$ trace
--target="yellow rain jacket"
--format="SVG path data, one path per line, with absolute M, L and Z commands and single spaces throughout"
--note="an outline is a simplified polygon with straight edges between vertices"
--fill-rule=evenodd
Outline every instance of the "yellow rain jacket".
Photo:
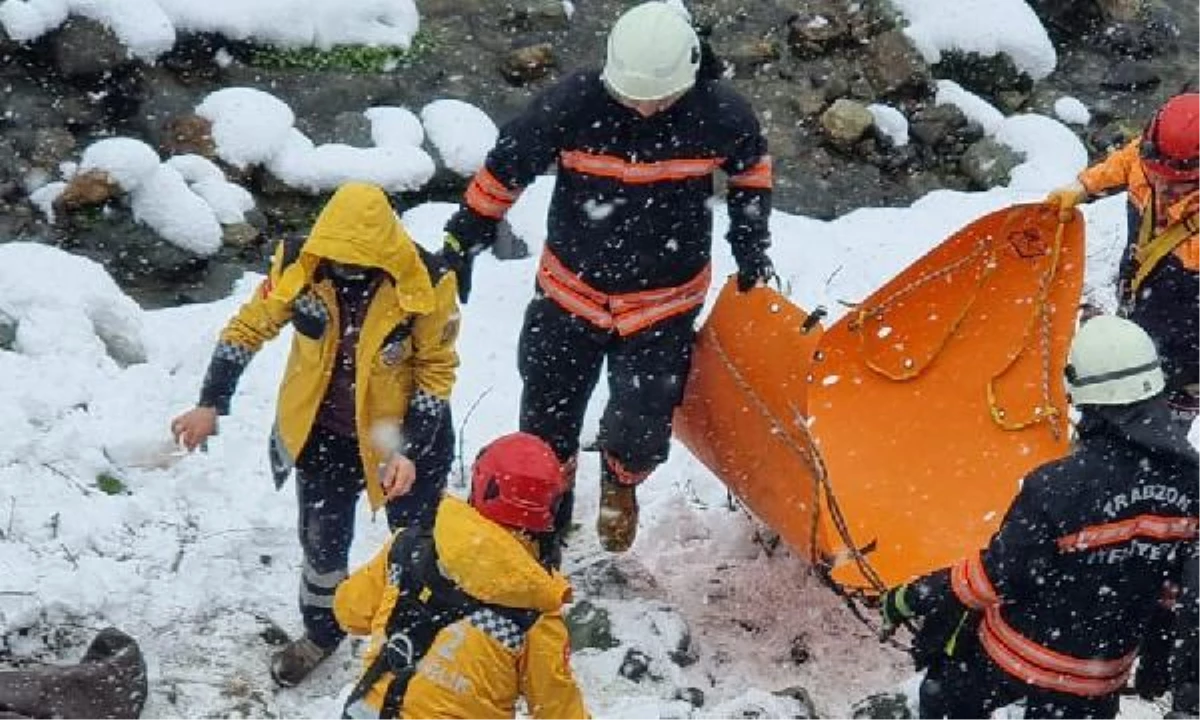
M 439 506 L 432 535 L 443 574 L 476 600 L 511 608 L 534 609 L 543 613 L 529 629 L 519 649 L 514 650 L 466 617 L 441 629 L 419 664 L 403 699 L 401 715 L 407 718 L 513 718 L 518 697 L 523 695 L 533 718 L 587 718 L 582 696 L 569 667 L 569 635 L 560 611 L 571 590 L 562 574 L 548 572 L 537 562 L 532 545 L 487 519 L 464 501 L 448 495 Z M 398 589 L 387 580 L 391 541 L 367 564 L 338 586 L 333 610 L 340 625 L 351 634 L 373 636 L 363 661 L 368 668 L 383 644 L 388 621 L 398 596 Z M 392 674 L 386 672 L 363 699 L 377 713 Z
M 1148 214 L 1156 219 L 1157 228 L 1151 228 L 1156 232 L 1165 227 L 1183 222 L 1190 217 L 1194 224 L 1198 206 L 1198 192 L 1194 190 L 1165 208 L 1152 208 L 1153 195 L 1151 186 L 1142 168 L 1139 136 L 1112 154 L 1104 160 L 1084 170 L 1077 178 L 1088 194 L 1093 195 L 1124 186 L 1129 194 L 1130 200 L 1144 220 Z M 1187 269 L 1195 273 L 1200 265 L 1200 240 L 1196 231 L 1192 230 L 1184 241 L 1174 248 L 1173 252 Z
M 446 273 L 434 283 L 415 243 L 403 228 L 381 188 L 363 183 L 348 183 L 339 188 L 322 211 L 295 259 L 285 264 L 283 243 L 275 253 L 270 274 L 222 331 L 220 341 L 253 354 L 279 333 L 292 317 L 292 302 L 307 289 L 316 294 L 329 312 L 329 324 L 317 340 L 295 332 L 278 399 L 275 432 L 293 462 L 306 443 L 332 376 L 340 330 L 336 292 L 329 279 L 313 280 L 321 259 L 382 269 L 387 275 L 369 302 L 358 341 L 355 361 L 355 406 L 357 435 L 371 509 L 378 509 L 384 502 L 377 470 L 394 449 L 412 395 L 416 389 L 448 401 L 459 361 L 454 347 L 459 321 L 454 273 Z M 389 333 L 404 323 L 411 323 L 411 332 L 397 353 L 382 346 Z

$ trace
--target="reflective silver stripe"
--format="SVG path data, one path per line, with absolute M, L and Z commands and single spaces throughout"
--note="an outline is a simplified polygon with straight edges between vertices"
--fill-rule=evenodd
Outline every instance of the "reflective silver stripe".
M 519 651 L 524 642 L 525 633 L 516 623 L 486 608 L 483 608 L 472 613 L 468 618 L 469 622 L 511 651 Z
M 347 571 L 344 569 L 339 569 L 322 573 L 318 572 L 305 562 L 303 569 L 303 578 L 309 584 L 315 587 L 330 589 L 335 589 L 340 582 L 347 577 Z
M 302 584 L 299 593 L 299 598 L 301 606 L 326 609 L 333 609 L 334 597 L 333 593 L 325 594 L 321 594 L 308 590 L 308 588 Z

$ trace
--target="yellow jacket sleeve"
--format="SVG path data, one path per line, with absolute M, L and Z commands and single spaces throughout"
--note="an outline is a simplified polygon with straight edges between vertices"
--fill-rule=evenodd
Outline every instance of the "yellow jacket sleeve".
M 568 630 L 559 613 L 549 613 L 542 616 L 531 628 L 527 638 L 526 655 L 520 669 L 520 679 L 521 689 L 533 718 L 589 718 L 581 693 L 569 665 L 570 645 Z
M 413 351 L 413 365 L 416 389 L 442 400 L 448 400 L 456 378 L 456 371 L 459 361 L 455 346 L 459 330 L 460 318 L 454 274 L 448 273 L 442 277 L 434 289 L 436 303 L 433 312 L 417 316 L 413 323 L 412 335 Z
M 252 354 L 258 352 L 264 343 L 276 337 L 291 318 L 292 311 L 289 305 L 270 297 L 271 290 L 281 275 L 284 244 L 280 243 L 273 257 L 271 269 L 268 276 L 256 289 L 253 296 L 241 307 L 237 313 L 226 325 L 220 336 L 221 342 L 242 348 Z
M 1128 143 L 1120 149 L 1112 153 L 1104 160 L 1084 170 L 1077 178 L 1089 195 L 1099 194 L 1105 191 L 1128 185 L 1131 170 L 1140 160 L 1140 136 Z
M 380 607 L 387 584 L 387 572 L 390 551 L 394 535 L 369 562 L 355 571 L 338 585 L 335 594 L 333 610 L 336 620 L 346 632 L 355 635 L 369 635 L 372 630 L 372 622 Z

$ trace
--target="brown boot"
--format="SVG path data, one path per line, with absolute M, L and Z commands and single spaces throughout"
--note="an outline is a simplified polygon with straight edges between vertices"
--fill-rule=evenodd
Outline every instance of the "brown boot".
M 636 536 L 638 520 L 638 506 L 635 487 L 631 485 L 624 485 L 602 476 L 601 485 L 600 507 L 597 522 L 597 533 L 603 548 L 609 552 L 625 552 L 631 547 Z
M 294 687 L 301 683 L 309 674 L 331 654 L 335 648 L 323 648 L 305 636 L 290 642 L 272 657 L 270 668 L 271 675 L 275 682 L 282 687 Z

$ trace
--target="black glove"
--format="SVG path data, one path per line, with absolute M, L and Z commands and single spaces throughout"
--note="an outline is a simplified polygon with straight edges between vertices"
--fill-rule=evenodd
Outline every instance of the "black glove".
M 908 605 L 906 595 L 909 586 L 905 584 L 889 589 L 881 598 L 880 610 L 885 627 L 894 627 L 913 617 L 914 613 Z
M 447 233 L 443 246 L 438 254 L 441 260 L 449 270 L 455 272 L 458 296 L 461 303 L 466 304 L 468 300 L 472 284 L 473 256 L 460 242 L 454 235 Z
M 775 277 L 775 272 L 772 264 L 764 249 L 755 249 L 736 257 L 738 267 L 737 278 L 738 292 L 746 292 L 757 285 L 761 281 L 765 283 Z
M 296 331 L 314 340 L 321 338 L 329 321 L 329 312 L 320 298 L 310 290 L 306 290 L 296 297 L 292 305 L 292 324 Z

